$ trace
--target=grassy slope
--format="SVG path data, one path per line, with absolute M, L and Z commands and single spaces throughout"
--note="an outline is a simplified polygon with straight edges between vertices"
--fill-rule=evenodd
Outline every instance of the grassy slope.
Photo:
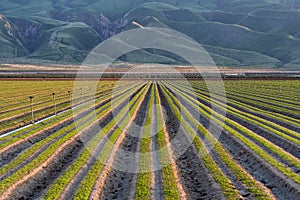
M 6 16 L 15 28 L 16 34 L 11 38 L 6 38 L 4 27 L 0 29 L 1 54 L 0 58 L 11 58 L 24 55 L 26 50 L 30 58 L 52 60 L 59 62 L 81 62 L 92 48 L 101 42 L 94 30 L 101 25 L 92 26 L 91 19 L 96 15 L 101 13 L 112 22 L 124 16 L 129 21 L 129 25 L 116 31 L 126 30 L 137 27 L 130 24 L 131 21 L 136 21 L 146 26 L 170 27 L 187 34 L 199 42 L 205 44 L 212 57 L 218 65 L 239 66 L 239 65 L 258 68 L 265 67 L 272 68 L 283 67 L 297 67 L 298 60 L 300 53 L 300 28 L 300 12 L 289 9 L 289 5 L 277 4 L 270 0 L 225 0 L 220 2 L 216 0 L 209 1 L 183 0 L 161 0 L 157 2 L 149 0 L 137 0 L 136 9 L 133 0 L 105 0 L 101 1 L 91 0 L 86 1 L 80 0 L 59 0 L 55 1 L 45 0 L 42 6 L 38 0 L 25 0 L 21 1 L 11 0 L 5 0 L 0 6 L 0 12 Z M 137 62 L 153 61 L 174 63 L 174 57 L 166 54 L 158 56 L 149 52 L 141 51 L 140 53 L 127 56 Z M 32 24 L 40 26 L 42 34 L 34 39 L 26 37 L 20 38 Z M 52 43 L 52 35 L 56 35 L 56 44 L 54 49 Z M 143 55 L 150 55 L 149 59 L 144 59 Z M 22 45 L 26 47 L 25 51 Z

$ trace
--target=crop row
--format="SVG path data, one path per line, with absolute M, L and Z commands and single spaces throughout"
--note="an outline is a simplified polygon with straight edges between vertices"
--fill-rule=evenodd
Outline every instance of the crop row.
M 74 141 L 84 132 L 88 131 L 98 121 L 94 121 L 94 118 L 89 118 L 95 113 L 91 113 L 78 121 L 80 125 L 75 128 L 75 124 L 73 123 L 68 126 L 64 127 L 49 137 L 36 144 L 31 148 L 25 152 L 21 154 L 22 155 L 13 161 L 14 162 L 20 160 L 24 160 L 26 156 L 30 156 L 30 151 L 33 151 L 37 149 L 41 146 L 52 140 L 52 138 L 59 137 L 57 140 L 48 147 L 39 155 L 33 160 L 28 163 L 22 168 L 15 172 L 10 176 L 6 178 L 1 181 L 2 189 L 8 188 L 8 185 L 15 185 L 18 178 L 24 176 L 22 174 L 35 169 L 38 169 L 38 167 L 44 165 L 41 163 L 45 163 L 49 159 L 49 155 L 54 155 L 61 146 L 72 145 L 70 141 Z M 99 112 L 100 112 L 97 116 L 102 118 L 107 116 L 110 112 L 110 106 L 108 101 L 108 106 L 104 107 L 104 110 L 101 106 Z M 114 102 L 113 106 L 116 106 L 120 107 L 120 101 L 124 101 L 123 97 L 118 99 Z M 130 93 L 126 95 L 130 97 Z M 82 121 L 84 123 L 80 123 Z M 18 161 L 21 162 L 23 161 Z
M 185 82 L 152 81 L 122 84 L 114 90 L 114 95 L 103 95 L 96 96 L 95 102 L 87 102 L 78 106 L 73 111 L 68 111 L 45 121 L 43 124 L 35 124 L 0 139 L 0 199 L 36 198 L 51 199 L 119 199 L 127 197 L 131 199 L 273 199 L 295 199 L 300 193 L 299 135 L 297 131 L 298 121 L 291 115 L 267 113 L 264 109 L 268 101 L 277 101 L 270 93 L 259 110 L 254 107 L 251 100 L 240 94 L 241 100 L 237 100 L 233 89 L 226 103 L 222 97 L 220 91 L 216 90 L 214 98 L 210 98 L 210 94 L 202 83 L 192 83 L 195 88 L 191 91 Z M 252 95 L 258 101 L 261 95 Z M 290 100 L 281 105 L 288 107 Z M 295 119 L 289 122 L 288 118 Z M 290 106 L 296 106 L 296 102 Z
M 107 90 L 101 91 L 96 92 L 96 94 L 92 96 L 88 93 L 83 93 L 83 96 L 79 95 L 69 96 L 61 99 L 57 99 L 51 100 L 44 102 L 38 102 L 32 105 L 33 113 L 33 119 L 32 118 L 32 114 L 30 110 L 30 105 L 25 106 L 21 109 L 13 109 L 10 113 L 10 111 L 0 114 L 1 119 L 0 132 L 3 133 L 25 125 L 30 124 L 34 120 L 37 121 L 43 119 L 60 112 L 68 109 L 72 106 L 77 106 L 92 99 L 101 97 L 102 96 L 111 94 L 112 88 L 108 88 Z
M 280 98 L 278 98 L 279 101 L 275 102 L 275 103 L 271 101 L 266 98 L 260 97 L 259 98 L 246 93 L 242 94 L 238 91 L 234 92 L 230 92 L 230 89 L 226 88 L 226 97 L 231 100 L 235 100 L 249 105 L 258 108 L 275 113 L 284 115 L 293 118 L 299 119 L 300 115 L 299 117 L 297 110 L 299 110 L 299 106 L 293 106 L 293 104 L 289 105 L 290 106 L 283 105 L 283 104 L 280 100 Z M 222 88 L 211 88 L 212 91 L 208 91 L 208 89 L 204 83 L 199 84 L 197 83 L 192 84 L 192 85 L 195 89 L 199 89 L 202 91 L 209 92 L 213 94 L 224 94 L 224 91 L 221 91 Z M 264 93 L 265 91 L 263 90 L 261 91 L 257 91 L 257 93 Z M 294 101 L 297 102 L 297 100 Z M 299 122 L 299 120 L 296 121 Z
M 249 128 L 253 127 L 257 127 L 257 129 L 260 129 L 260 132 L 267 131 L 272 132 L 268 135 L 270 136 L 277 135 L 276 138 L 280 137 L 285 139 L 299 146 L 300 145 L 299 138 L 300 140 L 299 134 L 295 131 L 289 129 L 270 121 L 260 118 L 253 114 L 247 112 L 243 112 L 223 102 L 218 101 L 215 99 L 210 99 L 207 93 L 204 95 L 200 93 L 194 94 L 190 93 L 192 92 L 187 91 L 190 95 L 194 95 L 199 101 L 207 106 L 210 106 L 210 104 L 213 104 L 215 108 L 219 110 L 223 110 L 223 112 L 227 112 L 227 117 L 239 122 L 244 121 L 248 124 Z M 183 92 L 183 88 L 176 88 Z M 237 105 L 238 104 L 232 103 L 233 105 Z M 286 141 L 284 143 L 288 144 Z
M 239 109 L 243 109 L 246 111 L 251 111 L 262 114 L 263 115 L 269 116 L 272 118 L 278 119 L 291 124 L 298 126 L 299 122 L 300 122 L 298 118 L 291 117 L 281 112 L 277 112 L 271 109 L 269 108 L 271 107 L 265 106 L 268 104 L 264 104 L 264 106 L 260 105 L 259 102 L 254 102 L 250 100 L 248 100 L 248 96 L 244 96 L 244 97 L 238 99 L 232 97 L 226 93 L 226 101 L 229 103 L 234 103 Z M 195 92 L 198 93 L 209 95 L 211 93 L 214 95 L 218 96 L 220 95 L 221 97 L 225 94 L 224 91 L 218 91 L 218 87 L 217 89 L 212 88 L 212 91 L 208 91 L 207 87 L 202 85 L 204 83 L 200 84 L 196 84 L 198 85 L 193 84 L 194 89 L 195 87 Z M 262 93 L 264 92 L 263 90 Z

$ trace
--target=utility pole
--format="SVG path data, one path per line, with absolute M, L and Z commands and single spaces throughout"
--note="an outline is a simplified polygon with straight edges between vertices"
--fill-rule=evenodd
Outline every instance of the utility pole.
M 83 102 L 83 90 L 84 89 L 80 88 L 81 94 L 81 105 Z
M 226 79 L 226 69 L 224 65 L 223 68 L 224 79 Z
M 89 93 L 87 95 L 89 101 L 89 98 L 93 97 L 92 96 L 92 91 L 91 93 L 92 90 L 90 85 L 89 89 Z
M 34 118 L 33 105 L 33 99 L 34 97 L 33 96 L 29 96 L 30 102 L 31 111 L 32 123 L 33 125 L 35 123 Z
M 54 114 L 57 115 L 57 112 L 55 98 L 55 93 L 52 93 L 53 97 L 53 102 L 54 110 Z
M 71 91 L 68 91 L 69 99 L 70 103 L 70 107 L 72 107 L 72 100 L 71 93 L 72 95 Z

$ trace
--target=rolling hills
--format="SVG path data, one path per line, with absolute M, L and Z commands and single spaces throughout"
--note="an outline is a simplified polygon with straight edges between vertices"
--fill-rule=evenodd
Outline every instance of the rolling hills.
M 8 62 L 67 63 L 73 63 L 80 64 L 94 47 L 106 39 L 116 34 L 129 29 L 138 28 L 135 24 L 139 24 L 145 27 L 149 26 L 170 28 L 188 35 L 201 44 L 210 54 L 218 66 L 250 68 L 299 69 L 300 59 L 300 6 L 300 0 L 290 1 L 272 0 L 214 0 L 210 1 L 200 0 L 161 0 L 157 1 L 147 0 L 90 0 L 86 1 L 80 0 L 45 0 L 42 5 L 38 0 L 3 0 L 0 6 L 0 58 L 2 63 Z M 146 49 L 130 53 L 119 59 L 129 62 L 153 62 L 175 64 L 182 64 L 184 60 L 171 53 Z

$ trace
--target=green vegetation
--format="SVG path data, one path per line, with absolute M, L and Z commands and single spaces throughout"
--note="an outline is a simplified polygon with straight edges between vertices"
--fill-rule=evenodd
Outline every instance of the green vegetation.
M 300 145 L 299 140 L 295 138 L 299 138 L 299 134 L 275 123 L 269 121 L 261 118 L 258 118 L 256 115 L 243 112 L 239 110 L 234 107 L 227 105 L 216 100 L 212 100 L 209 98 L 209 94 L 208 92 L 204 93 L 204 91 L 196 94 L 197 97 L 208 104 L 212 103 L 213 102 L 215 107 L 224 110 L 226 107 L 226 112 L 236 116 L 247 121 L 259 126 L 276 134 L 283 138 L 284 138 L 293 142 L 296 144 Z M 227 102 L 232 104 L 235 106 L 239 106 L 241 109 L 244 106 L 234 102 L 230 101 L 232 100 L 227 100 Z M 246 109 L 249 111 L 253 111 L 253 109 L 249 108 Z M 182 92 L 183 90 L 179 88 Z M 290 102 L 293 103 L 295 102 Z
M 212 92 L 208 90 L 207 82 L 199 81 L 183 82 L 185 81 L 125 81 L 118 84 L 107 82 L 98 85 L 95 105 L 88 103 L 79 105 L 73 112 L 70 110 L 39 123 L 0 138 L 0 154 L 2 158 L 0 169 L 0 197 L 17 199 L 21 196 L 26 198 L 33 195 L 38 198 L 47 199 L 71 198 L 76 199 L 88 199 L 105 195 L 114 195 L 121 198 L 125 195 L 132 195 L 136 200 L 163 197 L 171 200 L 194 196 L 205 197 L 209 192 L 216 191 L 215 195 L 219 195 L 231 200 L 247 197 L 255 199 L 273 199 L 279 197 L 289 198 L 298 196 L 294 189 L 300 185 L 300 177 L 298 172 L 300 168 L 298 151 L 299 145 L 299 118 L 290 111 L 299 109 L 299 93 L 300 85 L 298 81 L 259 81 L 237 80 L 224 82 L 227 92 L 227 102 L 223 99 L 221 90 L 215 84 Z M 22 101 L 26 102 L 32 91 L 42 102 L 46 101 L 48 92 L 56 86 L 53 82 L 48 85 L 38 82 L 22 82 L 18 83 L 8 82 L 17 85 L 18 95 L 6 86 L 1 92 L 0 101 L 5 107 L 0 107 L 0 112 L 22 107 Z M 139 174 L 127 173 L 117 170 L 118 160 L 123 158 L 120 151 L 126 149 L 140 153 L 140 157 L 128 165 L 136 163 Z M 189 142 L 190 148 L 179 156 L 177 149 L 181 150 L 180 142 L 174 144 L 173 137 L 179 134 L 184 142 Z M 131 141 L 131 136 L 127 136 L 128 130 L 143 137 Z M 70 83 L 62 82 L 61 92 L 71 87 Z M 201 180 L 209 182 L 198 183 L 198 175 L 210 178 Z M 136 127 L 136 122 L 142 122 L 142 129 Z M 159 165 L 160 170 L 156 172 L 150 171 Z M 28 90 L 29 84 L 38 90 Z M 57 99 L 63 98 L 65 94 L 57 95 Z M 114 85 L 114 94 L 109 96 Z M 19 102 L 11 97 L 19 97 Z M 278 112 L 284 107 L 282 114 Z M 123 164 L 127 164 L 126 156 Z M 227 116 L 222 113 L 226 110 Z M 152 154 L 157 150 L 157 155 Z M 211 188 L 204 186 L 209 184 Z
M 113 133 L 110 137 L 109 140 L 110 142 L 105 143 L 103 149 L 100 153 L 95 164 L 93 166 L 88 172 L 88 173 L 84 179 L 81 183 L 79 188 L 74 196 L 74 199 L 87 199 L 87 198 L 90 194 L 95 183 L 99 177 L 103 168 L 104 164 L 100 162 L 102 162 L 108 159 L 109 159 L 110 154 L 113 147 L 113 146 L 120 136 L 120 134 L 124 133 L 124 130 L 122 130 L 118 127 L 124 127 L 128 122 L 129 124 L 130 116 L 127 113 L 125 119 L 121 122 L 119 126 L 116 123 L 116 128 Z M 134 110 L 136 110 L 140 101 L 142 100 L 141 96 L 135 96 L 135 98 L 131 99 L 128 106 L 128 103 L 125 108 L 126 112 L 130 107 L 129 111 Z M 134 103 L 133 106 L 129 107 L 130 103 Z M 142 91 L 144 95 L 146 90 L 144 90 Z
M 199 138 L 195 132 L 195 130 L 203 136 L 213 147 L 213 149 L 227 166 L 252 194 L 258 199 L 270 199 L 269 195 L 266 193 L 265 189 L 260 186 L 258 182 L 254 181 L 252 177 L 241 168 L 241 166 L 236 163 L 227 151 L 211 133 L 200 123 L 196 120 L 193 116 L 171 93 L 164 90 L 164 92 L 173 97 L 168 101 L 172 102 L 173 108 L 179 116 L 178 109 L 180 109 L 186 120 L 181 121 L 189 134 L 194 138 L 194 143 L 197 150 L 204 161 L 207 167 L 211 170 L 213 175 L 216 180 L 221 186 L 229 199 L 234 198 L 235 200 L 238 196 L 231 196 L 233 195 L 237 195 L 235 189 L 231 187 L 230 188 L 231 184 L 218 169 L 215 163 L 213 163 L 209 154 Z
M 220 186 L 226 198 L 231 199 L 236 199 L 240 197 L 239 193 L 238 192 L 227 177 L 223 173 L 219 168 L 212 158 L 208 153 L 208 150 L 204 147 L 202 142 L 201 140 L 193 130 L 190 126 L 187 121 L 183 120 L 179 121 L 181 122 L 184 128 L 189 135 L 193 140 L 193 143 L 196 149 L 199 153 L 205 165 L 213 177 Z M 180 112 L 176 106 L 180 106 L 180 104 L 176 100 L 174 96 L 170 97 L 170 93 L 166 92 L 165 88 L 163 91 L 178 120 L 180 120 L 181 116 Z M 192 119 L 188 119 L 195 123 L 196 120 Z
M 8 59 L 12 59 L 16 62 L 43 63 L 47 62 L 62 63 L 81 63 L 93 48 L 106 39 L 119 32 L 138 27 L 131 23 L 134 21 L 146 26 L 171 28 L 190 36 L 205 47 L 217 65 L 222 66 L 248 68 L 297 69 L 299 61 L 300 16 L 296 9 L 299 8 L 297 2 L 288 1 L 281 3 L 268 0 L 228 0 L 220 1 L 214 0 L 210 1 L 200 0 L 195 1 L 179 0 L 161 0 L 157 1 L 151 0 L 117 0 L 87 1 L 45 0 L 42 6 L 37 0 L 20 1 L 4 0 L 0 7 L 1 12 L 0 19 L 0 59 L 4 62 Z M 183 64 L 182 59 L 173 55 L 160 52 L 156 53 L 146 50 L 127 54 L 125 61 L 138 63 L 153 62 L 172 64 Z
M 96 155 L 92 155 L 91 152 L 99 145 L 99 141 L 107 135 L 110 133 L 113 128 L 116 128 L 116 122 L 120 123 L 122 122 L 121 118 L 123 117 L 127 107 L 124 107 L 116 117 L 99 132 L 93 137 L 87 146 L 75 162 L 67 169 L 63 175 L 59 177 L 51 187 L 45 196 L 46 199 L 58 199 L 61 194 L 66 186 L 75 175 L 79 172 L 82 167 L 87 161 L 87 160 Z M 114 101 L 114 105 L 111 107 L 114 107 L 119 104 L 126 99 L 122 98 L 118 100 L 120 101 Z M 127 94 L 127 99 L 134 91 L 130 92 L 132 93 Z M 133 103 L 136 99 L 133 99 L 132 101 Z
M 184 93 L 180 92 L 184 99 L 190 103 L 190 104 L 195 106 L 200 112 L 202 114 L 207 118 L 213 120 L 217 124 L 222 125 L 225 130 L 236 137 L 265 160 L 284 174 L 289 177 L 297 183 L 300 184 L 300 176 L 296 173 L 290 168 L 288 168 L 282 163 L 277 160 L 271 156 L 260 147 L 253 143 L 253 140 L 255 140 L 269 150 L 287 162 L 292 166 L 300 168 L 299 160 L 282 149 L 270 142 L 264 138 L 259 136 L 250 130 L 231 120 L 221 115 L 214 111 L 210 108 L 196 101 L 196 100 Z M 222 121 L 225 122 L 224 126 Z
M 151 184 L 151 139 L 152 127 L 154 124 L 153 111 L 155 91 L 154 92 L 155 87 L 156 86 L 152 85 L 151 90 L 149 102 L 147 108 L 148 111 L 146 117 L 144 124 L 144 128 L 143 133 L 141 137 L 140 144 L 140 155 L 141 153 L 139 164 L 139 172 L 136 184 L 136 188 L 135 199 L 139 199 L 141 200 L 146 199 L 150 199 L 151 191 L 150 192 Z
M 1 85 L 1 90 L 0 94 L 4 94 L 0 101 L 1 105 L 0 111 L 1 123 L 0 128 L 2 132 L 8 131 L 22 126 L 30 124 L 32 120 L 30 107 L 29 96 L 33 96 L 33 109 L 35 121 L 46 118 L 54 114 L 53 98 L 52 93 L 55 93 L 55 103 L 57 112 L 60 112 L 69 109 L 71 105 L 70 99 L 72 98 L 72 107 L 81 104 L 81 91 L 74 91 L 72 89 L 74 82 L 70 81 L 61 81 L 62 87 L 53 81 L 37 82 L 35 91 L 32 87 L 32 81 L 22 81 L 18 82 L 12 81 L 4 81 Z M 101 82 L 98 87 L 106 88 L 106 90 L 97 93 L 94 98 L 99 99 L 111 92 L 111 87 L 110 82 Z M 86 102 L 92 98 L 89 93 L 92 82 L 87 83 L 83 89 L 83 101 Z M 13 87 L 14 93 L 10 91 Z
M 178 189 L 174 172 L 170 163 L 171 159 L 169 154 L 168 153 L 167 149 L 167 145 L 165 137 L 165 130 L 164 119 L 162 115 L 161 105 L 155 107 L 156 109 L 156 118 L 157 136 L 156 134 L 158 144 L 160 161 L 161 163 L 162 170 L 163 190 L 164 198 L 170 200 L 180 199 L 180 195 Z M 158 90 L 157 86 L 156 85 L 156 89 L 155 102 L 157 104 L 161 104 L 159 97 Z
M 229 90 L 226 96 L 229 103 L 232 103 L 243 109 L 243 108 L 252 112 L 269 116 L 276 119 L 281 120 L 294 125 L 298 127 L 299 119 L 289 116 L 289 114 L 296 114 L 290 110 L 283 107 L 283 109 L 287 111 L 287 113 L 283 113 L 280 106 L 283 102 L 292 100 L 290 101 L 291 107 L 295 107 L 294 105 L 297 105 L 298 92 L 297 88 L 299 87 L 298 81 L 284 81 L 280 81 L 275 85 L 270 81 L 258 81 L 253 84 L 253 81 L 244 81 L 240 82 L 227 82 L 226 90 Z M 209 92 L 205 85 L 196 83 L 192 85 L 196 89 L 196 93 L 201 94 L 208 95 L 207 93 Z M 264 95 L 267 100 L 270 93 L 272 97 L 277 99 L 277 102 L 271 106 L 263 100 Z M 222 92 L 218 94 L 218 89 L 212 89 L 215 95 L 222 95 Z M 256 100 L 255 95 L 256 97 L 258 93 L 263 101 Z M 249 91 L 249 94 L 255 94 L 248 99 L 249 95 L 244 92 L 245 90 Z M 300 107 L 296 107 L 296 111 Z

